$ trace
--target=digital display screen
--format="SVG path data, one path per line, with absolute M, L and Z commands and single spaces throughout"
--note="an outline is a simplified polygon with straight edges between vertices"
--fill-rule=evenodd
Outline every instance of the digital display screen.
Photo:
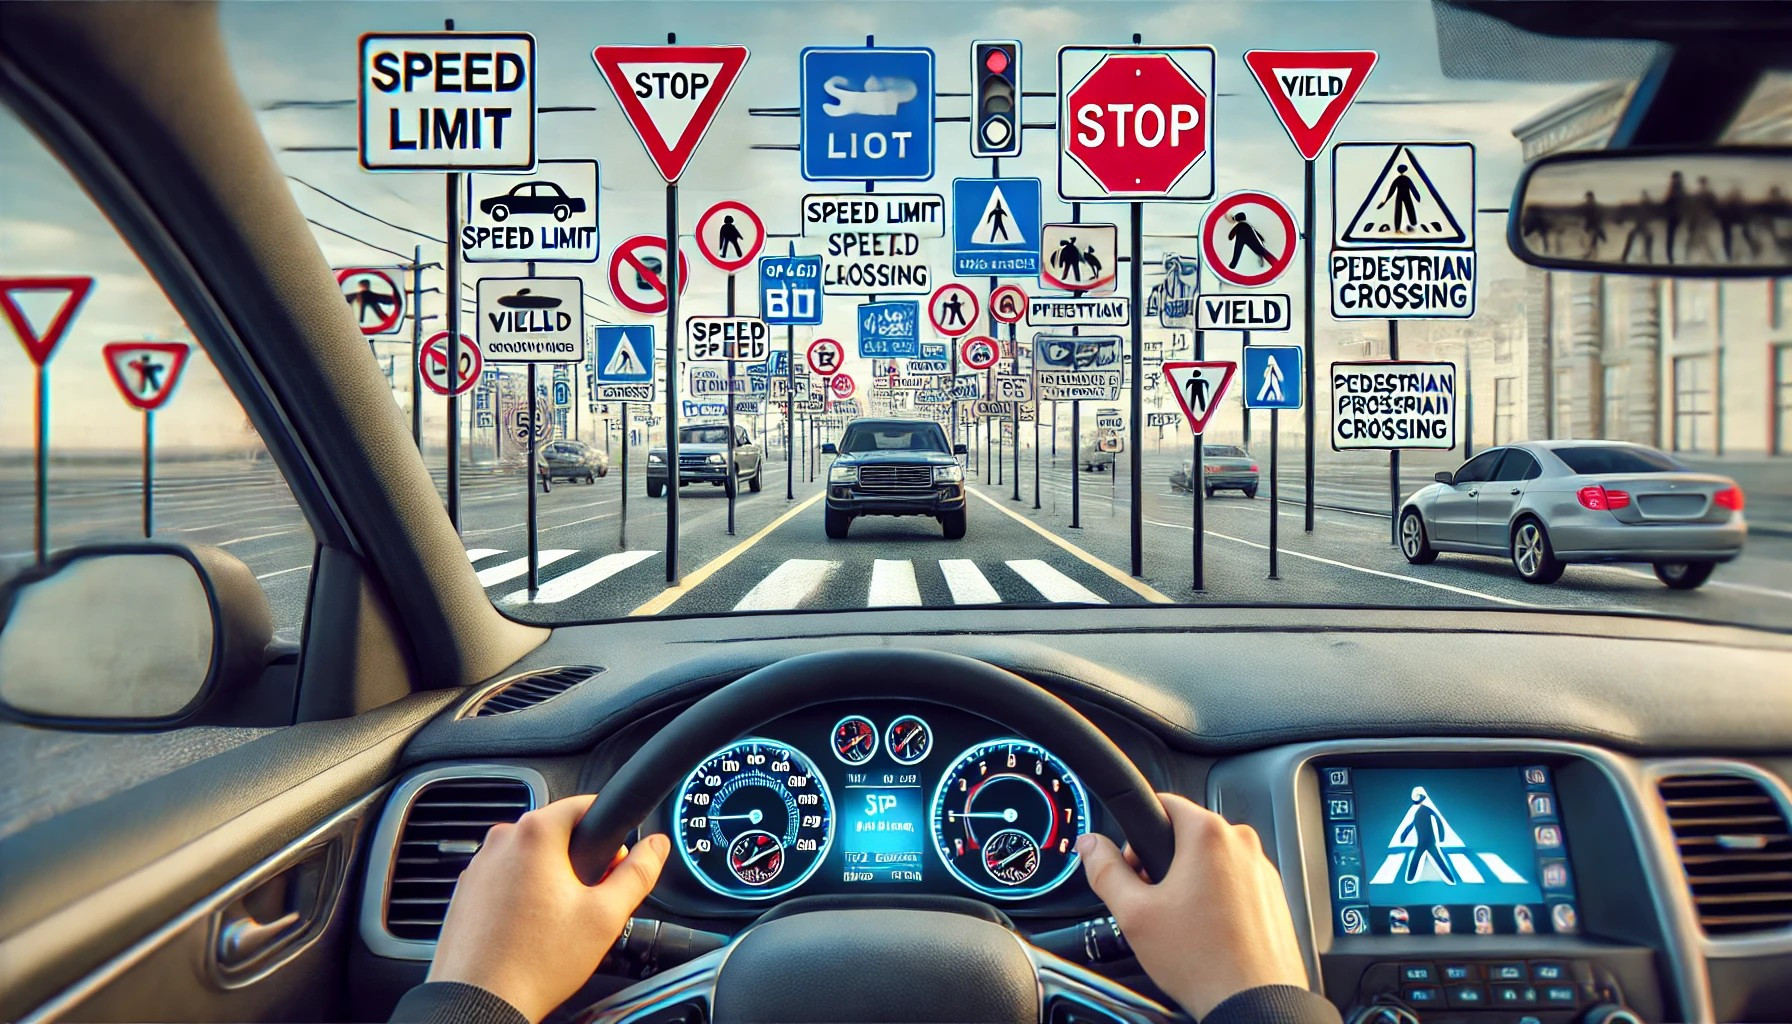
M 1545 766 L 1460 769 L 1365 768 L 1333 765 L 1318 768 L 1337 934 L 1510 934 L 1578 932 L 1579 924 L 1562 820 L 1550 770 Z
M 840 841 L 843 852 L 843 881 L 858 883 L 921 882 L 927 840 L 922 789 L 917 780 L 912 784 L 901 780 L 914 780 L 915 775 L 883 774 L 888 783 L 849 784 L 844 787 L 840 818 Z

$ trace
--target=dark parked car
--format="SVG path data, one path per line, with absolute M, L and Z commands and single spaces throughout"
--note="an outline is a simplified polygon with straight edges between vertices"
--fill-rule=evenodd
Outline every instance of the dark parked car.
M 940 522 L 946 540 L 958 540 L 966 534 L 967 499 L 962 466 L 955 456 L 967 452 L 966 446 L 950 444 L 941 425 L 929 420 L 861 419 L 848 423 L 838 444 L 824 444 L 821 452 L 837 456 L 829 470 L 825 515 L 826 536 L 836 539 L 846 538 L 852 519 L 865 515 L 932 516 Z
M 1207 497 L 1213 497 L 1218 490 L 1241 490 L 1246 498 L 1254 499 L 1260 484 L 1259 465 L 1246 449 L 1234 445 L 1212 444 L 1203 447 L 1203 484 Z M 1192 463 L 1184 461 L 1180 469 L 1171 473 L 1170 482 L 1174 489 L 1192 492 L 1189 476 Z
M 537 180 L 518 184 L 505 194 L 484 199 L 479 202 L 480 209 L 500 222 L 512 214 L 535 214 L 552 215 L 556 221 L 565 221 L 574 213 L 586 210 L 586 201 L 579 197 L 569 196 L 554 182 Z
M 583 441 L 571 440 L 551 441 L 543 446 L 536 468 L 538 479 L 544 492 L 549 491 L 553 479 L 581 480 L 588 484 L 594 484 L 597 478 L 607 475 L 609 467 L 609 457 L 605 452 Z
M 734 449 L 734 474 L 727 471 L 728 429 L 727 424 L 706 424 L 679 427 L 679 484 L 704 483 L 723 487 L 728 494 L 735 495 L 739 482 L 745 482 L 753 492 L 759 492 L 763 485 L 763 453 L 751 441 L 746 429 L 737 425 Z M 646 476 L 646 492 L 649 497 L 659 497 L 664 493 L 668 479 L 665 446 L 649 449 Z

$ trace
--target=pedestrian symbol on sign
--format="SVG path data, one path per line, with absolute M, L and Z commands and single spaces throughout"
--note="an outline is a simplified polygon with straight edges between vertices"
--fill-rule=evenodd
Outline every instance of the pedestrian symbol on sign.
M 1268 404 L 1279 404 L 1285 401 L 1282 385 L 1283 377 L 1279 364 L 1272 355 L 1267 361 L 1262 384 L 1255 397 L 1256 402 Z
M 1193 370 L 1185 384 L 1187 391 L 1186 399 L 1193 414 L 1197 416 L 1204 416 L 1207 408 L 1209 383 L 1203 378 L 1201 370 L 1197 368 Z
M 1462 243 L 1467 235 L 1410 146 L 1394 146 L 1380 173 L 1340 239 L 1346 243 L 1401 242 Z
M 994 244 L 999 241 L 1025 243 L 1025 239 L 1014 234 L 1009 227 L 1013 217 L 1004 199 L 1000 186 L 992 189 L 978 226 L 973 232 L 972 241 L 982 244 Z
M 1451 825 L 1423 786 L 1414 786 L 1411 791 L 1410 805 L 1387 843 L 1388 854 L 1370 882 L 1370 886 L 1430 882 L 1477 885 L 1487 881 L 1471 855 L 1468 845 Z M 1495 852 L 1472 852 L 1500 884 L 1527 885 L 1526 879 Z

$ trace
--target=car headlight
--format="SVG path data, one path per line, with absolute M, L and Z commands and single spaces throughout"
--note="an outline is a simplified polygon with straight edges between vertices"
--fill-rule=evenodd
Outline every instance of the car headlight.
M 725 462 L 725 458 L 720 454 L 712 454 L 707 457 L 707 462 L 714 464 L 721 464 Z
M 852 484 L 857 482 L 858 476 L 857 467 L 853 465 L 832 465 L 829 471 L 829 482 L 835 484 Z
M 663 464 L 664 460 L 664 456 L 658 453 L 650 452 L 647 457 L 649 464 Z
M 963 482 L 963 469 L 961 465 L 954 464 L 947 466 L 938 466 L 934 468 L 933 478 L 936 483 L 941 482 L 954 483 Z

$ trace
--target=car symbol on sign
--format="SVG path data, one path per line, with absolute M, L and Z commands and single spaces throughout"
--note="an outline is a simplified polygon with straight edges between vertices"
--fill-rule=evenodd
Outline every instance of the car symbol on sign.
M 480 210 L 501 222 L 513 213 L 551 215 L 558 221 L 566 221 L 574 212 L 583 212 L 587 207 L 583 198 L 569 196 L 553 181 L 539 180 L 522 183 L 512 188 L 509 193 L 484 199 L 479 204 Z

